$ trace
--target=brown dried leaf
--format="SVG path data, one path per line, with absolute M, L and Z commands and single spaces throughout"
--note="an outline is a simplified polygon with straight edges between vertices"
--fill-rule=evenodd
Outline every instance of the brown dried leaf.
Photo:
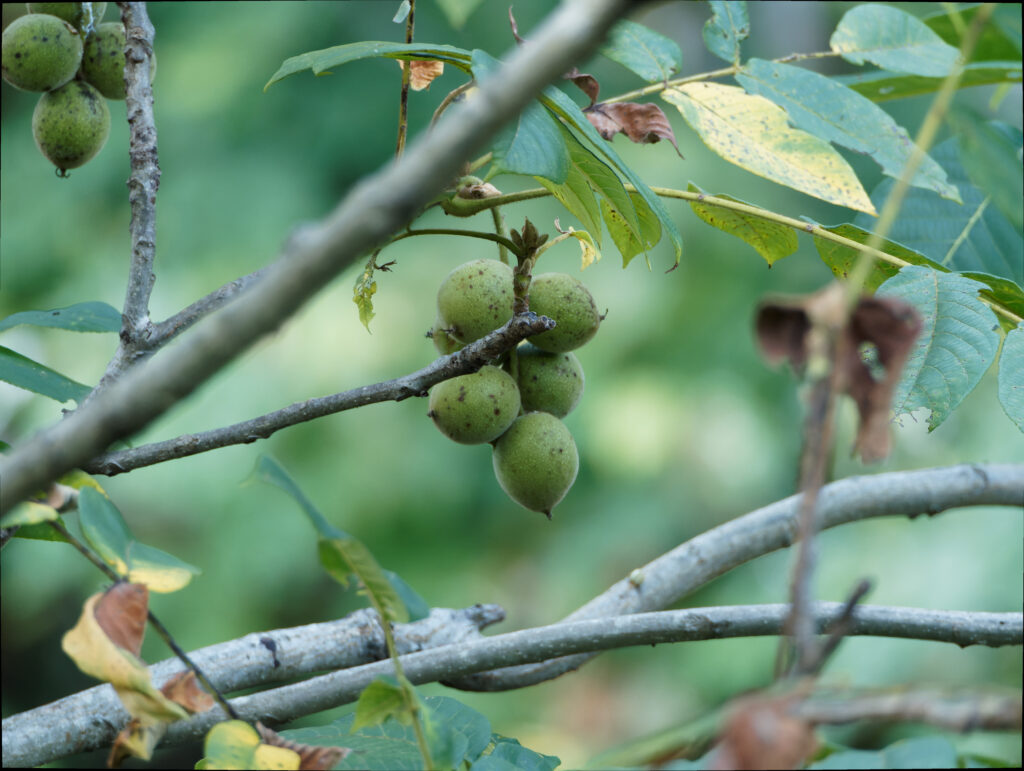
M 563 77 L 570 80 L 588 96 L 591 106 L 595 104 L 599 95 L 600 87 L 596 78 L 588 73 L 580 73 L 575 66 L 571 71 L 565 74 Z
M 410 68 L 410 88 L 414 91 L 420 91 L 428 89 L 434 79 L 443 74 L 444 68 L 444 62 L 435 60 L 413 60 L 409 62 Z M 404 70 L 406 62 L 402 60 L 397 60 L 400 68 Z
M 817 747 L 817 740 L 809 723 L 789 714 L 789 706 L 794 699 L 790 697 L 769 699 L 755 697 L 739 701 L 727 721 L 711 767 L 715 769 L 788 769 L 801 767 Z
M 297 753 L 300 758 L 300 769 L 328 769 L 332 767 L 351 753 L 352 749 L 343 747 L 310 745 L 295 742 L 285 739 L 258 721 L 255 726 L 263 742 L 272 746 L 282 747 Z
M 518 27 L 513 15 L 512 8 L 510 5 L 508 14 L 512 33 L 515 40 L 517 44 L 522 44 L 525 40 L 518 34 Z
M 177 673 L 164 684 L 161 691 L 167 698 L 180 705 L 193 714 L 204 712 L 212 708 L 215 703 L 214 699 L 201 688 L 193 671 L 189 670 Z
M 763 303 L 758 309 L 755 323 L 757 336 L 763 355 L 770 364 L 775 365 L 788 360 L 796 372 L 802 372 L 807 356 L 806 340 L 810 327 L 810 322 L 803 308 L 788 307 L 779 303 Z
M 99 599 L 94 610 L 94 616 L 101 629 L 114 644 L 133 653 L 137 658 L 140 654 L 147 619 L 148 601 L 148 591 L 145 585 L 122 582 L 114 585 Z
M 664 139 L 669 141 L 681 157 L 672 129 L 665 114 L 656 103 L 644 103 L 619 102 L 594 104 L 583 111 L 592 124 L 605 139 L 610 140 L 621 131 L 634 143 L 652 144 Z

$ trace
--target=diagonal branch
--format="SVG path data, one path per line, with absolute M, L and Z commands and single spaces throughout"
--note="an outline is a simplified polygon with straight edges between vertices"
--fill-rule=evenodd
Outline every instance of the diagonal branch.
M 557 6 L 531 41 L 513 51 L 501 69 L 480 82 L 478 96 L 449 110 L 433 130 L 423 134 L 400 159 L 356 185 L 332 213 L 291 243 L 263 277 L 231 303 L 195 325 L 186 342 L 130 370 L 75 413 L 17 446 L 0 461 L 0 515 L 71 468 L 82 466 L 117 440 L 134 434 L 186 396 L 265 335 L 275 330 L 341 271 L 403 227 L 455 177 L 464 162 L 482 150 L 503 125 L 522 110 L 543 87 L 596 48 L 610 26 L 630 5 L 626 0 L 592 0 L 586 4 L 567 2 Z
M 188 434 L 164 441 L 102 455 L 84 466 L 89 473 L 111 476 L 138 468 L 227 446 L 265 439 L 282 428 L 361 406 L 388 401 L 400 401 L 409 397 L 425 395 L 431 385 L 456 376 L 473 372 L 512 348 L 525 338 L 553 327 L 554 321 L 531 312 L 516 316 L 500 328 L 451 355 L 440 358 L 424 368 L 398 378 L 323 397 L 297 403 L 257 418 L 197 434 Z

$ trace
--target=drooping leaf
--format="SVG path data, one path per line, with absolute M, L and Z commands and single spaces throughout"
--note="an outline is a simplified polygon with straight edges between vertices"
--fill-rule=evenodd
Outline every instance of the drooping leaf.
M 826 141 L 789 126 L 785 112 L 766 98 L 746 94 L 742 88 L 698 81 L 665 90 L 661 96 L 676 107 L 709 148 L 727 160 L 755 174 L 834 204 L 874 214 L 875 209 L 849 164 Z
M 569 155 L 559 125 L 550 114 L 536 102 L 531 102 L 522 112 L 517 120 L 507 125 L 494 140 L 493 149 L 495 171 L 535 176 L 547 179 L 556 184 L 565 183 L 569 167 Z M 474 77 L 481 78 L 496 72 L 500 66 L 499 62 L 484 51 L 477 49 L 472 52 L 472 64 Z
M 988 21 L 982 29 L 971 55 L 971 62 L 1021 59 L 1021 8 L 1019 3 L 1001 3 L 996 6 Z M 961 36 L 952 18 L 952 13 L 941 12 L 923 19 L 924 23 L 939 35 L 942 40 L 954 47 L 959 48 L 961 44 Z M 976 6 L 958 9 L 958 13 L 965 28 L 969 27 L 981 6 Z
M 612 238 L 623 258 L 623 267 L 627 266 L 634 257 L 653 248 L 661 238 L 662 228 L 657 217 L 637 193 L 629 193 L 638 218 L 640 226 L 640 238 L 638 239 L 618 212 L 610 207 L 606 200 L 601 201 L 604 220 Z
M 1024 188 L 1024 165 L 1021 158 L 1019 143 L 1015 145 L 1008 134 L 966 108 L 961 108 L 950 115 L 951 122 L 957 130 L 961 163 L 973 184 L 991 198 L 993 204 L 1018 231 L 1024 233 L 1024 209 L 1021 204 L 1021 192 Z
M 931 192 L 915 188 L 908 191 L 898 217 L 889 234 L 889 238 L 954 271 L 973 271 L 986 273 L 1011 280 L 1019 285 L 1024 285 L 1024 238 L 987 198 L 986 194 L 971 184 L 960 160 L 960 150 L 955 137 L 938 144 L 932 151 L 932 156 L 946 171 L 949 181 L 957 186 L 964 202 L 962 206 L 943 199 Z M 884 178 L 872 192 L 872 199 L 880 208 L 892 189 L 894 181 Z M 994 129 L 1005 132 L 1018 147 L 1021 142 L 1021 132 L 999 123 L 992 123 Z M 854 223 L 868 230 L 872 227 L 871 221 L 859 214 Z
M 704 43 L 710 52 L 728 62 L 738 65 L 740 60 L 740 42 L 748 37 L 750 28 L 746 4 L 743 0 L 710 0 L 712 17 L 706 21 L 702 31 Z
M 605 43 L 599 50 L 602 55 L 626 67 L 649 82 L 665 81 L 682 69 L 682 56 L 680 48 L 676 42 L 640 24 L 627 20 L 622 20 L 611 29 Z
M 700 219 L 718 229 L 742 239 L 757 251 L 770 266 L 776 261 L 795 252 L 798 247 L 798 239 L 796 233 L 792 228 L 741 212 L 704 204 L 698 201 L 690 201 L 691 208 Z M 715 194 L 718 198 L 741 203 L 745 203 L 727 195 Z M 702 193 L 703 191 L 691 182 L 688 186 L 688 191 Z
M 578 134 L 587 139 L 596 154 L 601 156 L 631 184 L 656 216 L 672 244 L 675 252 L 675 263 L 678 264 L 683 252 L 683 241 L 677 226 L 658 197 L 650 188 L 618 155 L 593 127 L 576 104 L 557 88 L 548 87 L 541 98 L 541 102 L 572 127 Z
M 994 359 L 999 340 L 997 320 L 991 310 L 978 299 L 978 292 L 984 285 L 959 275 L 942 273 L 925 267 L 907 266 L 878 289 L 876 296 L 899 298 L 913 305 L 920 315 L 923 323 L 922 331 L 904 369 L 904 375 L 893 396 L 893 409 L 896 414 L 908 413 L 923 407 L 930 409 L 929 430 L 937 428 L 977 384 Z
M 905 98 L 937 92 L 945 79 L 940 77 L 926 77 L 915 75 L 895 74 L 882 70 L 860 74 L 837 76 L 832 79 L 876 102 Z M 960 88 L 1004 83 L 1009 84 L 1019 84 L 1022 79 L 1021 61 L 996 61 L 974 62 L 965 67 L 959 84 Z
M 581 248 L 581 271 L 584 270 L 595 262 L 600 260 L 601 256 L 590 234 L 586 231 L 579 231 L 571 228 L 566 232 L 577 240 Z
M 866 98 L 829 78 L 809 70 L 785 64 L 752 58 L 735 77 L 747 92 L 765 97 L 784 109 L 795 126 L 820 138 L 869 156 L 882 167 L 883 172 L 891 177 L 899 179 L 915 147 L 907 132 L 884 111 Z M 943 197 L 960 202 L 958 190 L 947 181 L 945 172 L 936 162 L 925 155 L 911 183 L 915 186 L 933 190 Z
M 626 135 L 632 142 L 640 144 L 654 144 L 665 138 L 679 152 L 673 131 L 662 109 L 654 103 L 615 102 L 594 104 L 583 112 L 604 139 L 611 140 L 620 132 Z
M 450 63 L 466 72 L 470 72 L 470 52 L 457 47 L 445 45 L 430 45 L 418 43 L 399 43 L 383 41 L 364 41 L 305 53 L 286 59 L 264 87 L 264 92 L 272 85 L 289 76 L 308 70 L 317 76 L 329 74 L 331 69 L 358 60 L 381 57 L 407 60 L 436 60 Z
M 945 77 L 951 71 L 959 56 L 958 50 L 943 41 L 938 35 L 919 19 L 890 5 L 874 4 L 862 4 L 854 7 L 843 16 L 830 40 L 831 49 L 852 63 L 860 65 L 868 61 L 888 71 L 932 77 Z
M 595 194 L 587 175 L 574 158 L 574 153 L 580 154 L 585 151 L 564 127 L 561 127 L 572 160 L 565 182 L 559 185 L 540 177 L 536 178 L 539 183 L 551 192 L 554 197 L 581 223 L 586 231 L 593 233 L 599 247 L 601 234 L 601 211 Z M 617 177 L 606 167 L 607 171 L 617 182 Z M 625 193 L 620 181 L 617 186 Z M 595 157 L 594 162 L 599 163 Z
M 353 301 L 357 306 L 360 320 L 369 333 L 369 324 L 375 315 L 373 308 L 372 298 L 377 291 L 377 282 L 373 279 L 376 255 L 372 255 L 363 271 L 357 279 L 353 288 Z
M 998 395 L 1001 405 L 1008 416 L 1024 433 L 1024 325 L 1020 325 L 1008 332 L 1004 340 L 1000 356 L 998 382 Z
M 89 394 L 92 389 L 5 347 L 0 346 L 0 380 L 15 386 L 50 398 L 62 403 L 71 400 L 79 402 Z
M 0 332 L 21 324 L 28 324 L 37 326 L 63 329 L 78 332 L 119 332 L 122 322 L 120 312 L 108 304 L 100 302 L 85 302 L 63 308 L 41 311 L 27 311 L 13 314 L 0 321 Z

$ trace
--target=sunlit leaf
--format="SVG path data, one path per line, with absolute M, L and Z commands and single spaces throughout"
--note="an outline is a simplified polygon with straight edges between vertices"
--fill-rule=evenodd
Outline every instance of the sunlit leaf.
M 740 42 L 748 37 L 750 29 L 746 3 L 741 0 L 711 0 L 712 17 L 706 21 L 702 31 L 704 43 L 710 52 L 728 62 L 738 64 L 740 60 Z
M 92 389 L 10 349 L 0 346 L 0 380 L 15 386 L 50 398 L 62 403 L 71 400 L 79 402 L 89 394 Z
M 915 147 L 907 132 L 884 111 L 866 98 L 829 78 L 809 70 L 781 63 L 751 58 L 736 77 L 747 92 L 765 97 L 784 109 L 795 126 L 820 138 L 868 156 L 882 167 L 883 172 L 890 177 L 899 178 Z M 915 186 L 933 190 L 942 196 L 960 202 L 958 190 L 946 180 L 946 172 L 933 160 L 925 154 L 912 182 Z
M 624 268 L 638 254 L 645 253 L 661 239 L 661 223 L 642 198 L 637 193 L 629 193 L 640 223 L 640 238 L 638 239 L 618 212 L 610 206 L 606 200 L 601 201 L 604 220 L 611 236 L 622 256 Z
M 1001 405 L 1006 413 L 1022 432 L 1024 432 L 1024 325 L 1018 325 L 1016 329 L 1011 330 L 1004 339 L 999 363 L 998 394 Z
M 698 201 L 690 201 L 691 208 L 700 219 L 718 229 L 742 239 L 757 251 L 770 266 L 776 261 L 793 253 L 798 247 L 798 238 L 792 228 L 742 212 L 704 204 Z M 699 187 L 690 182 L 687 189 L 693 192 L 704 193 Z M 727 195 L 715 194 L 716 197 L 735 202 L 741 202 Z
M 122 322 L 121 313 L 108 304 L 100 302 L 85 302 L 63 308 L 41 311 L 26 311 L 10 315 L 0 321 L 0 332 L 21 324 L 63 329 L 78 332 L 119 332 Z
M 959 56 L 958 50 L 944 42 L 938 35 L 919 19 L 890 5 L 864 4 L 853 7 L 843 16 L 830 40 L 831 49 L 852 63 L 860 65 L 868 61 L 888 71 L 932 77 L 944 77 L 951 71 Z
M 874 214 L 875 209 L 849 164 L 826 141 L 789 126 L 785 111 L 763 97 L 748 95 L 742 88 L 698 81 L 665 90 L 661 96 L 676 107 L 709 148 L 727 160 L 755 174 L 834 204 Z
M 925 267 L 908 266 L 878 289 L 877 296 L 897 297 L 913 305 L 920 315 L 923 323 L 922 331 L 906 364 L 903 376 L 894 394 L 892 404 L 895 414 L 908 413 L 923 407 L 930 410 L 929 431 L 937 428 L 977 384 L 994 360 L 999 341 L 997 321 L 992 311 L 977 298 L 982 284 L 955 274 L 946 274 Z
M 309 70 L 316 76 L 329 74 L 331 69 L 358 60 L 383 57 L 409 61 L 430 59 L 449 62 L 466 72 L 470 72 L 470 52 L 453 46 L 398 43 L 383 41 L 364 41 L 305 53 L 286 59 L 264 87 L 264 92 L 273 84 L 292 75 Z
M 640 24 L 627 20 L 622 20 L 612 28 L 599 52 L 604 56 L 626 67 L 649 82 L 665 81 L 682 69 L 682 54 L 676 42 Z

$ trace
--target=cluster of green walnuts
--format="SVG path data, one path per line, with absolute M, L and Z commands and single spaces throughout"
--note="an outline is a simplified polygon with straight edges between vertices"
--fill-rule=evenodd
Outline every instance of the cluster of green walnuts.
M 9 84 L 23 91 L 43 92 L 33 113 L 32 128 L 35 141 L 42 154 L 55 165 L 60 175 L 65 176 L 67 170 L 84 165 L 100 151 L 108 138 L 111 119 L 105 99 L 124 100 L 126 95 L 124 76 L 126 36 L 121 22 L 100 23 L 107 6 L 106 2 L 87 3 L 28 3 L 28 13 L 16 19 L 2 33 L 2 76 Z
M 589 341 L 597 332 L 601 319 L 589 290 L 577 279 L 564 273 L 547 273 L 534 276 L 529 287 L 529 310 L 555 320 L 555 328 L 529 338 L 496 365 L 486 365 L 477 372 L 444 381 L 431 388 L 428 414 L 442 433 L 459 444 L 492 444 L 494 471 L 500 486 L 513 500 L 528 509 L 549 515 L 574 483 L 580 462 L 574 439 L 562 420 L 579 402 L 584 388 L 584 372 L 573 351 Z M 445 278 L 438 291 L 437 318 L 430 334 L 439 353 L 449 354 L 505 324 L 513 316 L 513 269 L 500 261 L 482 259 L 460 265 Z

